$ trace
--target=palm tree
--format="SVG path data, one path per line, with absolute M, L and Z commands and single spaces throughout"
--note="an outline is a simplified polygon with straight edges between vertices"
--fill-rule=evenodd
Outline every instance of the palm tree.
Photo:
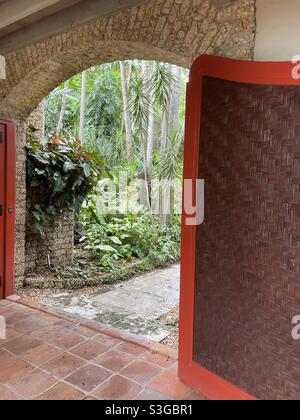
M 79 132 L 79 139 L 82 144 L 84 140 L 85 123 L 86 107 L 86 100 L 87 80 L 87 71 L 84 71 L 82 74 L 81 94 L 80 107 L 80 113 Z
M 142 62 L 140 65 L 140 71 L 135 72 L 130 88 L 130 96 L 129 107 L 136 132 L 141 139 L 141 154 L 143 161 L 143 170 L 145 179 L 147 202 L 149 209 L 151 208 L 151 189 L 153 174 L 153 159 L 155 147 L 155 123 L 159 116 L 159 112 L 166 116 L 165 121 L 170 122 L 169 118 L 172 96 L 171 92 L 177 81 L 171 71 L 170 67 L 161 63 L 150 63 Z M 168 126 L 166 132 L 165 149 L 167 145 Z M 179 114 L 179 106 L 178 108 L 178 116 Z
M 150 179 L 152 179 L 153 165 L 153 148 L 154 138 L 155 116 L 156 111 L 155 106 L 156 105 L 157 110 L 161 110 L 162 114 L 167 115 L 171 100 L 171 88 L 175 81 L 168 67 L 164 64 L 158 63 L 153 63 L 151 70 L 152 70 L 147 81 L 147 90 L 149 91 L 150 105 L 150 113 L 148 137 L 147 172 L 149 173 Z
M 160 174 L 162 182 L 161 213 L 161 222 L 164 224 L 171 224 L 174 213 L 176 194 L 176 181 L 181 178 L 183 150 L 183 132 L 174 130 L 167 140 L 167 147 L 160 164 Z
M 175 65 L 171 66 L 171 72 L 173 76 L 173 83 L 171 89 L 171 95 L 169 121 L 169 135 L 174 131 L 178 131 L 179 121 L 180 96 L 181 79 L 182 75 L 182 68 L 179 67 Z
M 135 130 L 141 138 L 141 154 L 146 163 L 147 173 L 151 181 L 153 169 L 154 136 L 155 128 L 155 122 L 158 115 L 158 110 L 161 110 L 163 114 L 168 114 L 171 100 L 171 88 L 174 84 L 175 80 L 168 67 L 160 63 L 152 63 L 142 62 L 140 72 L 135 72 L 130 88 L 130 93 L 129 108 L 132 118 L 134 124 Z
M 129 86 L 131 71 L 132 63 L 128 64 L 125 62 L 120 62 L 120 69 L 122 85 L 123 107 L 124 121 L 126 138 L 127 156 L 128 163 L 132 163 L 133 159 L 133 144 L 132 123 L 131 118 L 129 110 Z
M 60 110 L 58 122 L 56 130 L 56 133 L 59 137 L 63 128 L 64 117 L 65 115 L 67 99 L 68 82 L 67 80 L 64 84 L 64 88 L 61 93 L 61 108 Z

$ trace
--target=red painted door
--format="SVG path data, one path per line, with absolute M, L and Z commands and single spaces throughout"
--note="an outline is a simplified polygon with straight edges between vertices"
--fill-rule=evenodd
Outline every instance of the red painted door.
M 291 62 L 272 63 L 241 61 L 209 56 L 197 58 L 191 71 L 187 97 L 184 180 L 193 182 L 194 194 L 185 187 L 182 232 L 180 333 L 179 348 L 179 376 L 187 384 L 197 389 L 209 399 L 298 399 L 300 394 L 299 378 L 294 377 L 298 367 L 295 355 L 299 348 L 291 336 L 292 318 L 300 313 L 299 296 L 299 277 L 300 255 L 299 249 L 300 121 L 300 91 L 299 66 Z M 205 216 L 203 225 L 197 225 L 197 212 L 190 214 L 197 201 L 196 183 L 199 178 L 205 180 Z M 193 195 L 193 203 L 188 202 Z
M 13 294 L 14 286 L 14 272 L 15 228 L 15 207 L 16 185 L 16 127 L 14 123 L 7 121 L 0 120 L 0 300 Z
M 4 125 L 0 123 L 0 299 L 4 298 L 4 271 L 5 267 L 4 263 L 5 249 L 5 217 L 4 206 L 6 198 L 5 195 L 6 164 L 5 141 L 6 130 Z

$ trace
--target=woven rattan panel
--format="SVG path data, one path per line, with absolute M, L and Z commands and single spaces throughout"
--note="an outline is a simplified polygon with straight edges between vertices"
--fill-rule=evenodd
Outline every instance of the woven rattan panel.
M 300 313 L 300 88 L 296 87 L 246 85 L 209 78 L 204 81 L 200 160 L 200 178 L 205 179 L 205 223 L 198 228 L 197 239 L 196 299 L 194 357 L 196 362 L 259 399 L 300 399 L 300 342 L 292 340 L 292 318 Z

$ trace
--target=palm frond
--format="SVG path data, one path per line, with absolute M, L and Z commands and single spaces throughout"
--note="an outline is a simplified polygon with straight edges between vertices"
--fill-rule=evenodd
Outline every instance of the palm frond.
M 129 93 L 129 111 L 131 115 L 134 125 L 139 131 L 143 131 L 147 127 L 150 107 L 148 93 L 145 87 L 145 82 L 140 74 L 135 74 L 132 79 L 130 86 Z
M 162 179 L 171 180 L 175 180 L 180 176 L 182 168 L 182 154 L 183 136 L 182 132 L 178 131 L 179 132 L 173 132 L 168 138 L 168 143 L 166 151 L 160 165 L 160 174 Z

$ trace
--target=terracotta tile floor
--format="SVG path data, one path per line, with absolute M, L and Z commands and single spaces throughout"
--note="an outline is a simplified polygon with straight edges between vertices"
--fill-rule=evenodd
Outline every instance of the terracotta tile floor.
M 105 329 L 101 332 L 96 329 L 86 327 L 77 322 L 72 322 L 39 310 L 9 301 L 0 301 L 0 315 L 5 317 L 7 325 L 7 340 L 0 340 L 0 400 L 93 400 L 97 399 L 112 400 L 129 399 L 142 400 L 204 399 L 178 380 L 176 372 L 178 363 L 171 350 L 159 345 L 155 346 L 157 351 L 124 340 L 124 333 L 120 333 L 119 337 L 109 335 L 109 330 Z

